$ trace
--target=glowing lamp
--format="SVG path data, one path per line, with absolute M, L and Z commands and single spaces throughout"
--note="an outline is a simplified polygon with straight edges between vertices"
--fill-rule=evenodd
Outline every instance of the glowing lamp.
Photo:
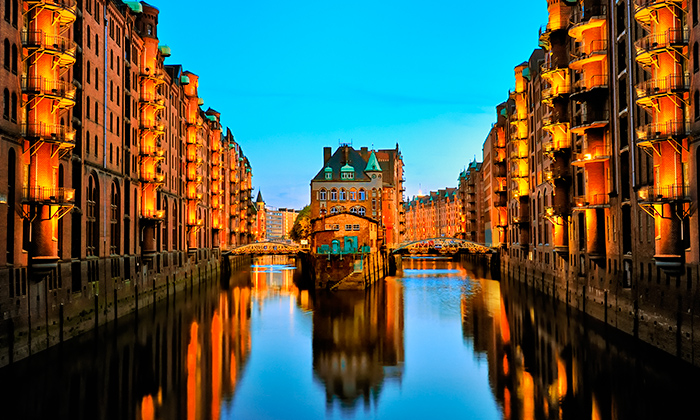
M 64 197 L 65 201 L 70 202 L 74 201 L 75 195 L 75 190 L 71 188 L 65 188 L 64 191 Z
M 591 160 L 592 158 L 592 154 L 588 153 L 584 155 L 584 159 L 587 160 Z
M 163 210 L 156 210 L 155 213 L 155 217 L 159 219 L 160 219 L 164 218 L 165 214 L 165 211 Z
M 642 189 L 638 190 L 638 196 L 639 200 L 644 201 L 648 200 L 648 190 L 646 189 Z

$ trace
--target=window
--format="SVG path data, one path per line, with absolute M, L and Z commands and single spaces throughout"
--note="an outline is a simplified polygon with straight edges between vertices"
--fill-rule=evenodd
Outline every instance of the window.
M 366 209 L 362 206 L 355 206 L 350 209 L 351 214 L 352 213 L 357 214 L 363 216 L 366 214 Z
M 86 63 L 86 70 L 87 68 L 86 75 L 86 81 L 87 83 L 91 83 L 91 75 L 90 77 L 91 71 L 91 64 L 88 60 Z
M 12 48 L 12 56 L 11 60 L 12 68 L 12 72 L 17 75 L 18 67 L 18 52 L 17 45 L 13 43 Z
M 341 179 L 354 179 L 354 172 L 341 172 Z
M 91 138 L 89 130 L 88 132 L 87 130 L 86 135 L 86 154 L 89 154 L 90 150 L 90 138 Z
M 99 117 L 98 112 L 99 108 L 98 107 L 99 105 L 97 101 L 95 101 L 94 106 L 94 120 L 97 124 L 99 121 Z
M 321 189 L 319 192 L 319 200 L 324 201 L 326 200 L 326 191 L 325 189 Z
M 113 161 L 113 146 L 110 142 L 109 149 L 109 162 L 112 163 Z
M 355 190 L 351 190 L 349 194 L 349 198 L 351 201 L 355 201 L 356 200 L 356 196 L 357 194 Z
M 116 91 L 117 92 L 116 99 L 117 105 L 120 105 L 120 88 L 118 85 Z
M 693 101 L 694 117 L 696 120 L 700 119 L 700 91 L 697 90 L 694 92 Z
M 98 156 L 98 137 L 99 136 L 95 135 L 94 140 L 94 155 L 97 156 Z
M 86 97 L 86 105 L 87 103 L 86 110 L 86 118 L 89 119 L 90 117 L 90 97 Z
M 332 178 L 332 172 L 328 171 L 329 172 L 325 172 L 325 179 L 327 180 L 331 180 Z
M 341 201 L 345 201 L 346 199 L 346 191 L 345 189 L 341 189 L 340 192 L 339 200 Z
M 95 179 L 92 175 L 89 177 L 86 195 L 87 197 L 86 202 L 87 206 L 86 213 L 86 252 L 88 256 L 98 255 L 99 231 L 98 226 L 98 216 L 99 200 L 98 187 Z
M 352 231 L 352 225 L 350 224 L 346 224 L 345 227 L 345 231 Z
M 110 254 L 115 255 L 119 254 L 120 226 L 119 228 L 120 210 L 120 199 L 117 185 L 113 181 L 112 186 L 111 198 L 110 229 Z
M 114 81 L 110 80 L 110 101 L 114 101 L 113 88 L 113 82 Z
M 10 94 L 8 89 L 4 89 L 3 96 L 3 118 L 7 120 L 9 120 L 10 114 Z
M 91 48 L 91 31 L 90 26 L 87 26 L 87 37 L 86 35 L 87 43 L 87 47 L 90 48 Z
M 334 206 L 336 207 L 332 207 L 330 211 L 331 214 L 337 214 L 345 212 L 345 208 L 342 206 Z
M 366 198 L 366 194 L 364 189 L 360 189 L 359 191 L 359 195 L 358 199 L 361 201 L 364 201 Z
M 110 112 L 109 119 L 109 131 L 111 132 L 115 131 L 113 129 L 113 114 L 114 113 Z
M 331 191 L 331 195 L 330 200 L 333 201 L 337 201 L 337 191 L 336 189 L 332 189 Z
M 353 230 L 355 231 L 359 231 L 360 229 L 360 225 L 358 224 L 354 224 L 353 226 Z
M 99 38 L 98 34 L 95 34 L 95 52 L 98 57 L 99 55 Z
M 110 49 L 110 69 L 114 70 L 114 55 L 113 50 Z
M 10 44 L 8 39 L 5 39 L 3 43 L 3 62 L 5 69 L 10 70 L 10 52 L 11 54 L 10 48 Z
M 4 19 L 8 22 L 10 22 L 11 12 L 11 3 L 8 1 L 6 1 L 5 4 L 4 15 Z
M 11 96 L 11 121 L 16 123 L 17 119 L 18 99 L 17 94 L 13 92 Z
M 99 90 L 99 72 L 98 68 L 95 68 L 95 86 L 96 90 Z
M 699 55 L 700 45 L 697 41 L 693 46 L 693 68 L 694 72 L 698 72 L 700 68 L 700 59 Z

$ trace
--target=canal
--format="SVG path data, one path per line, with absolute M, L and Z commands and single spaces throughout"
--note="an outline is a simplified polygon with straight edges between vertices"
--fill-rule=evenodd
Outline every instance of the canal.
M 692 417 L 700 390 L 698 370 L 592 321 L 512 280 L 492 281 L 480 270 L 446 260 L 413 258 L 404 260 L 404 272 L 364 292 L 313 293 L 296 287 L 299 274 L 285 257 L 258 258 L 250 270 L 196 286 L 162 303 L 0 370 L 0 419 L 289 419 L 364 418 L 393 419 L 452 418 L 493 419 L 649 419 Z

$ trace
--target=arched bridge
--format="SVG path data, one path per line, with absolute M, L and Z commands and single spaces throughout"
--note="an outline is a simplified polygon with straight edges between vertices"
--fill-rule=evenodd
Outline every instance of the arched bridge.
M 441 237 L 437 238 L 429 238 L 400 244 L 392 253 L 428 254 L 456 254 L 461 252 L 466 253 L 479 254 L 494 253 L 493 249 L 484 245 L 470 241 L 454 238 Z
M 281 242 L 268 241 L 264 242 L 258 242 L 246 245 L 231 249 L 231 253 L 236 255 L 245 254 L 264 254 L 271 255 L 286 254 L 286 255 L 299 253 L 301 251 L 301 247 L 297 245 Z

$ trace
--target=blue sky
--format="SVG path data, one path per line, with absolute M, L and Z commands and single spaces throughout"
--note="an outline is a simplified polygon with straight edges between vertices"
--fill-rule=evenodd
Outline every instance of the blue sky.
M 200 96 L 204 98 L 204 108 L 211 107 L 222 113 L 222 123 L 231 129 L 253 166 L 253 187 L 260 188 L 268 206 L 300 208 L 309 202 L 309 181 L 322 167 L 322 147 L 338 147 L 339 141 L 350 142 L 356 147 L 393 148 L 398 141 L 404 158 L 407 196 L 455 185 L 459 172 L 476 156 L 480 160 L 482 144 L 495 117 L 495 105 L 505 100 L 514 82 L 513 67 L 526 60 L 537 45 L 538 27 L 547 22 L 546 1 L 496 2 L 437 0 L 430 2 L 382 0 L 368 1 L 207 1 L 195 7 L 191 1 L 155 0 L 149 2 L 160 9 L 158 34 L 161 44 L 170 45 L 173 54 L 165 63 L 178 64 L 200 76 Z

